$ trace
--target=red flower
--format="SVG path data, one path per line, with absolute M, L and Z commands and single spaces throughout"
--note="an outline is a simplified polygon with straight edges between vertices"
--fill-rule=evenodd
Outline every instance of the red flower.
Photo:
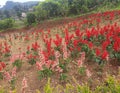
M 30 46 L 27 46 L 27 50 L 29 51 L 30 50 Z
M 90 38 L 92 34 L 89 30 L 86 30 L 86 34 L 87 38 Z
M 119 47 L 117 42 L 115 42 L 113 46 L 113 48 L 115 51 L 119 51 Z
M 100 56 L 101 51 L 100 53 L 100 49 L 97 48 L 96 51 L 96 56 Z
M 88 44 L 89 48 L 92 49 L 93 47 L 93 43 L 91 42 L 89 43 Z
M 120 49 L 120 38 L 116 37 L 115 36 L 114 41 L 115 39 L 113 47 L 115 51 L 119 51 Z
M 56 36 L 56 40 L 53 40 L 53 41 L 57 47 L 61 45 L 62 41 L 62 39 L 57 33 Z
M 4 69 L 6 66 L 7 65 L 3 62 L 0 62 L 0 71 Z
M 0 66 L 0 71 L 2 71 L 2 69 L 3 69 L 1 65 Z
M 68 29 L 65 29 L 65 40 L 66 44 L 69 44 L 70 40 L 74 37 L 73 33 L 72 35 L 69 35 Z
M 39 46 L 37 42 L 36 42 L 32 44 L 32 48 L 36 51 L 38 50 Z
M 81 51 L 81 47 L 78 47 L 77 50 L 80 51 Z
M 110 41 L 106 40 L 108 41 L 104 41 L 102 44 L 102 49 L 105 50 L 110 43 Z
M 78 40 L 74 40 L 74 42 L 73 42 L 75 49 L 78 45 L 79 40 L 78 42 Z
M 51 37 L 48 41 L 47 39 L 46 45 L 48 53 L 51 53 L 51 47 L 52 39 Z
M 80 35 L 80 30 L 78 28 L 75 33 L 77 37 L 78 36 Z
M 102 58 L 103 60 L 108 58 L 109 55 L 107 51 L 105 50 L 102 55 Z
M 4 69 L 6 66 L 7 65 L 3 62 L 0 62 L 1 65 Z

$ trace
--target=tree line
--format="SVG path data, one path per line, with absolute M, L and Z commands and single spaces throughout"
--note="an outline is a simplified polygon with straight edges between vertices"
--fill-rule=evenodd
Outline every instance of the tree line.
M 101 6 L 99 5 L 106 4 L 104 5 L 111 3 L 114 5 L 118 4 L 120 1 L 120 0 L 45 0 L 45 1 L 38 3 L 40 4 L 36 6 L 35 9 L 34 13 L 36 17 L 37 21 L 38 21 L 51 18 L 56 17 L 60 17 L 72 15 L 77 15 L 82 13 L 86 13 L 86 12 L 94 10 L 95 8 Z

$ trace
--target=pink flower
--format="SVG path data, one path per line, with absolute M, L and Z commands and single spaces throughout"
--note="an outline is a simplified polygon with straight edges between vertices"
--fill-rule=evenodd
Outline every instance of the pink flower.
M 60 63 L 59 62 L 59 58 L 61 55 L 58 50 L 57 52 L 56 50 L 55 54 L 56 62 Z
M 26 78 L 24 77 L 22 81 L 22 93 L 25 93 L 25 89 L 28 87 Z
M 64 59 L 68 58 L 68 55 L 66 42 L 64 42 L 63 47 L 63 57 Z
M 12 72 L 12 77 L 16 77 L 16 72 L 17 68 L 15 67 L 13 68 L 11 74 Z
M 58 65 L 56 71 L 60 72 L 59 73 L 63 72 L 63 68 L 62 70 Z
M 55 54 L 56 59 L 58 59 L 61 55 L 59 51 L 56 51 Z
M 39 54 L 39 58 L 42 65 L 46 64 L 45 63 L 45 56 L 44 56 L 42 48 L 40 46 L 39 51 L 40 49 Z
M 82 52 L 81 55 L 81 60 L 84 61 L 85 61 L 85 52 Z
M 43 68 L 42 69 L 42 64 L 38 62 L 36 62 L 36 66 L 38 70 L 42 70 Z
M 78 67 L 81 67 L 83 64 L 83 62 L 80 58 L 78 61 Z
M 14 92 L 10 90 L 9 93 L 13 93 Z
M 91 70 L 86 69 L 86 74 L 89 79 L 92 75 L 90 71 Z
M 4 74 L 4 78 L 8 81 L 10 82 L 12 78 L 9 73 L 10 72 L 6 72 L 5 70 Z
M 49 60 L 45 62 L 47 63 L 45 64 L 47 68 L 51 68 L 50 67 L 52 63 L 52 62 L 53 61 Z
M 56 61 L 52 61 L 51 66 L 52 64 L 52 70 L 54 70 L 56 66 L 58 66 L 59 63 Z
M 10 61 L 11 63 L 16 62 L 14 61 L 18 59 L 23 60 L 24 59 L 24 55 L 22 54 L 15 54 L 11 56 Z

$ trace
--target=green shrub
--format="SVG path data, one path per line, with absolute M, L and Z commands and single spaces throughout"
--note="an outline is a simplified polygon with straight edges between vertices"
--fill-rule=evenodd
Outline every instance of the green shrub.
M 0 21 L 0 30 L 4 30 L 10 28 L 12 28 L 14 24 L 14 20 L 10 18 L 9 19 L 5 19 Z

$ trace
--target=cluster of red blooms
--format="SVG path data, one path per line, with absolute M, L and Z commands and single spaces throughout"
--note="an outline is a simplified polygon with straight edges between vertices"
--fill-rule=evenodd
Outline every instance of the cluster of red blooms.
M 3 42 L 5 43 L 0 43 L 0 52 L 5 53 L 9 53 L 10 51 L 11 46 L 9 46 L 7 42 Z
M 2 71 L 6 66 L 7 65 L 3 62 L 0 62 L 0 71 Z
M 32 49 L 35 51 L 37 51 L 39 47 L 38 43 L 36 42 L 32 44 Z

